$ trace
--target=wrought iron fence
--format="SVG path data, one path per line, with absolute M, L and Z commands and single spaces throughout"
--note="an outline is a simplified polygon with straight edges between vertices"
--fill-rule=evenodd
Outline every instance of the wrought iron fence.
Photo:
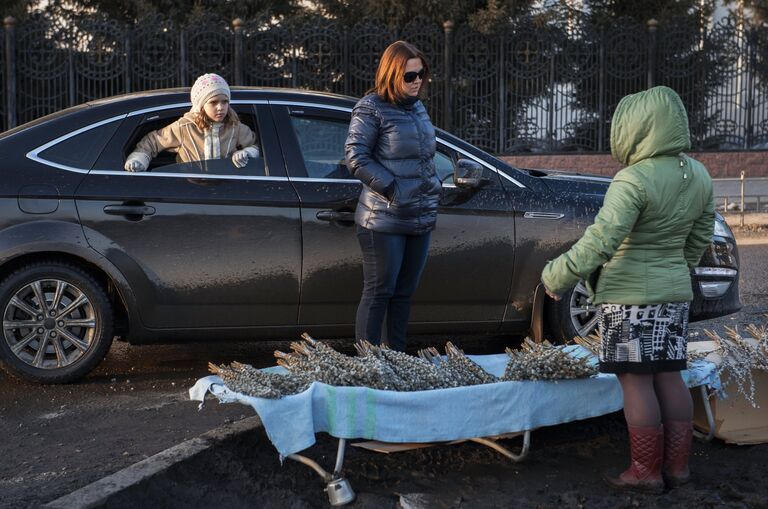
M 6 19 L 4 37 L 0 38 L 0 84 L 5 100 L 0 106 L 3 130 L 80 102 L 122 93 L 188 85 L 201 73 L 218 72 L 232 84 L 309 88 L 361 97 L 372 84 L 379 57 L 388 44 L 399 37 L 410 41 L 426 53 L 433 73 L 427 106 L 436 124 L 491 152 L 603 152 L 609 149 L 610 118 L 621 97 L 659 83 L 677 89 L 687 106 L 695 150 L 768 149 L 768 36 L 764 30 L 746 28 L 733 18 L 726 18 L 709 30 L 679 22 L 640 24 L 621 18 L 610 29 L 598 29 L 576 16 L 543 24 L 526 17 L 514 20 L 502 31 L 487 36 L 449 22 L 440 25 L 420 17 L 395 31 L 372 19 L 350 27 L 320 17 L 282 20 L 267 16 L 243 22 L 205 16 L 181 27 L 160 16 L 130 27 L 96 16 L 65 19 L 37 13 L 18 25 Z

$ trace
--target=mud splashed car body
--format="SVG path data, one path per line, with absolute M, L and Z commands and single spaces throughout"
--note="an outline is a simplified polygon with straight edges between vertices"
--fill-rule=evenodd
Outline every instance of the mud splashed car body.
M 362 184 L 348 174 L 344 160 L 344 143 L 354 98 L 284 89 L 233 88 L 232 107 L 256 133 L 262 155 L 239 170 L 227 159 L 178 164 L 173 153 L 160 153 L 144 173 L 124 172 L 124 159 L 143 135 L 170 123 L 190 108 L 187 89 L 164 90 L 109 98 L 65 110 L 1 134 L 0 299 L 3 321 L 0 355 L 3 367 L 14 375 L 45 383 L 69 382 L 83 376 L 99 363 L 116 335 L 134 344 L 197 340 L 293 339 L 305 330 L 317 337 L 350 337 L 362 281 L 361 259 L 352 217 Z M 514 168 L 449 134 L 439 131 L 436 167 L 444 188 L 427 266 L 413 303 L 411 334 L 501 333 L 524 334 L 531 328 L 535 292 L 543 265 L 578 239 L 600 207 L 609 179 Z M 723 315 L 739 310 L 737 248 L 729 229 L 719 217 L 712 243 L 694 274 L 693 320 Z M 538 311 L 549 337 L 563 339 L 590 332 L 596 320 L 584 288 L 579 286 L 559 304 L 545 301 Z

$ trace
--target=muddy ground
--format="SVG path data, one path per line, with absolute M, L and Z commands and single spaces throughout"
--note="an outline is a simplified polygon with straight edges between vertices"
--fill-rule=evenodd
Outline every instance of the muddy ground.
M 0 508 L 36 507 L 217 426 L 254 415 L 249 407 L 208 403 L 201 412 L 188 398 L 186 389 L 207 372 L 206 363 L 239 360 L 265 367 L 274 363 L 271 353 L 279 344 L 220 343 L 133 347 L 116 342 L 102 366 L 76 385 L 46 387 L 24 384 L 0 374 Z M 356 507 L 394 507 L 399 504 L 410 507 L 768 507 L 767 446 L 744 447 L 696 442 L 693 460 L 694 482 L 655 499 L 611 494 L 598 479 L 602 469 L 626 462 L 626 437 L 620 414 L 534 431 L 530 457 L 523 463 L 513 464 L 494 451 L 475 444 L 445 446 L 386 456 L 350 448 L 344 468 L 359 498 Z M 210 450 L 196 461 L 181 465 L 151 483 L 112 502 L 113 506 L 182 507 L 327 507 L 319 476 L 305 466 L 288 462 L 284 466 L 262 432 L 256 432 Z M 695 338 L 705 328 L 723 331 L 725 326 L 768 323 L 768 236 L 757 231 L 741 244 L 743 311 L 729 317 L 693 324 L 692 334 Z M 501 351 L 511 338 L 459 338 L 459 344 L 469 353 L 493 353 Z M 329 469 L 335 455 L 334 442 L 321 436 L 318 444 L 306 453 Z M 415 345 L 441 343 L 426 338 Z M 512 439 L 505 444 L 514 448 L 518 443 Z M 427 502 L 416 505 L 420 495 Z
M 768 445 L 745 447 L 728 446 L 718 441 L 712 443 L 698 442 L 694 445 L 691 467 L 695 475 L 691 483 L 659 495 L 640 495 L 611 492 L 600 479 L 602 471 L 627 462 L 625 428 L 622 415 L 616 413 L 603 417 L 543 429 L 533 432 L 531 454 L 521 463 L 513 463 L 498 453 L 482 445 L 466 442 L 386 455 L 350 447 L 346 455 L 344 473 L 358 497 L 352 508 L 583 508 L 696 508 L 768 508 L 768 484 L 764 480 L 768 462 Z M 137 486 L 110 501 L 107 507 L 119 508 L 148 507 L 202 507 L 323 508 L 329 506 L 320 477 L 304 465 L 288 460 L 281 466 L 262 429 L 215 448 L 145 484 Z M 336 441 L 322 434 L 319 442 L 305 454 L 330 469 L 335 457 Z M 510 448 L 520 447 L 519 438 L 500 441 Z

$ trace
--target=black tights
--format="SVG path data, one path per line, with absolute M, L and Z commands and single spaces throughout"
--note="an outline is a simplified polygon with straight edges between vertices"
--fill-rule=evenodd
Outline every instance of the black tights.
M 690 421 L 692 417 L 692 401 L 690 393 L 679 372 L 662 372 L 653 374 L 619 374 L 618 378 L 622 388 L 624 399 L 624 414 L 628 425 L 638 427 L 655 427 L 665 421 Z

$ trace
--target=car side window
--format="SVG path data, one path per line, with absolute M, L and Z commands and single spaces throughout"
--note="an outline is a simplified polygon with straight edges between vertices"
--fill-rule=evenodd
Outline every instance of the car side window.
M 120 125 L 120 121 L 115 120 L 87 130 L 63 140 L 42 151 L 38 155 L 41 159 L 69 167 L 85 170 L 91 169 L 107 143 Z
M 349 120 L 291 115 L 291 123 L 296 136 L 308 176 L 314 178 L 339 179 L 353 179 L 347 168 L 344 149 L 349 127 Z
M 261 148 L 261 143 L 256 118 L 251 109 L 246 105 L 233 106 L 238 115 L 240 122 L 249 127 L 256 135 L 256 145 L 260 150 L 259 156 L 255 158 L 248 158 L 247 164 L 241 168 L 237 168 L 229 158 L 224 158 L 183 162 L 179 161 L 175 150 L 169 150 L 158 153 L 150 163 L 148 171 L 155 173 L 193 174 L 235 176 L 264 176 L 268 174 Z M 124 158 L 133 151 L 137 143 L 146 135 L 151 132 L 169 125 L 179 119 L 187 110 L 171 110 L 160 113 L 147 115 L 136 128 L 129 138 L 124 148 Z M 244 147 L 237 147 L 238 150 Z
M 443 184 L 453 184 L 455 164 L 452 156 L 444 151 L 439 147 L 435 154 L 434 160 L 436 172 L 438 177 Z

